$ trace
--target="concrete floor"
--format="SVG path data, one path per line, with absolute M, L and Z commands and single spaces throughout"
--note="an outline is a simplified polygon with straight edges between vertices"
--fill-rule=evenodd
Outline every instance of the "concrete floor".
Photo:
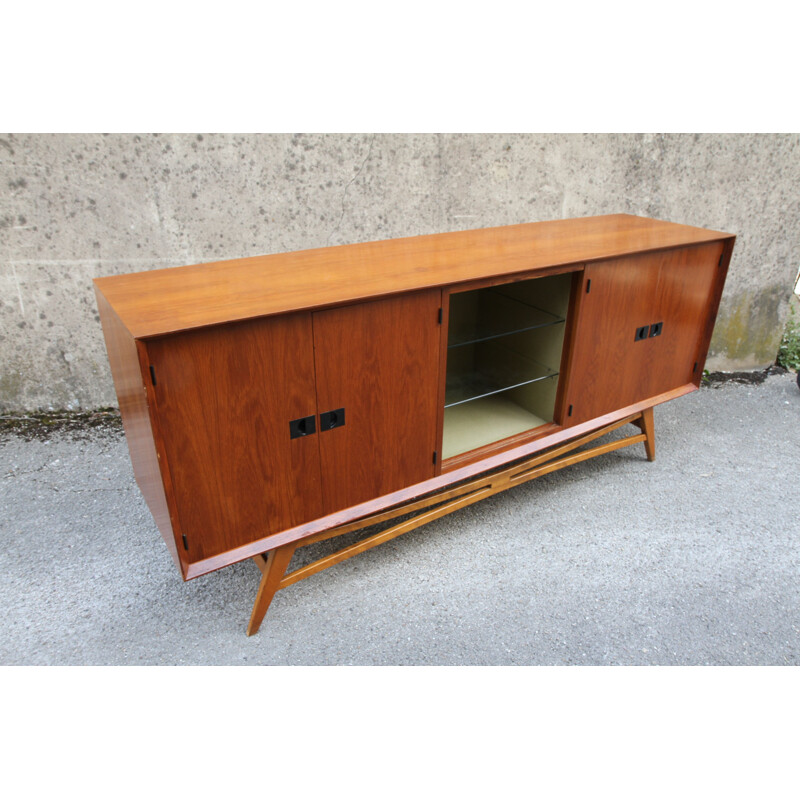
M 467 508 L 279 592 L 258 635 L 248 638 L 244 633 L 260 574 L 250 561 L 183 584 L 133 479 L 125 441 L 117 430 L 87 428 L 30 438 L 6 431 L 0 434 L 0 608 L 0 664 L 7 665 L 791 665 L 800 664 L 800 518 L 797 507 L 797 480 L 800 473 L 800 394 L 793 374 L 769 377 L 763 385 L 718 384 L 656 408 L 657 460 L 648 464 L 642 446 L 627 448 L 542 478 Z

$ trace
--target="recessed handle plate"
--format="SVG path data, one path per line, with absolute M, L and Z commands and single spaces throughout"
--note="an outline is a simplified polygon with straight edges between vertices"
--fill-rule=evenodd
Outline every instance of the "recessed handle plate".
M 341 408 L 336 410 L 327 412 L 320 414 L 320 427 L 321 431 L 329 430 L 335 428 L 344 426 L 345 422 L 345 408 Z
M 313 434 L 316 432 L 315 415 L 290 421 L 290 438 L 294 439 Z

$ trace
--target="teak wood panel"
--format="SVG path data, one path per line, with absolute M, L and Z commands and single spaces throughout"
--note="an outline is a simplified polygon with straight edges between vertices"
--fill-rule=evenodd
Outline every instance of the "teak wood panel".
M 293 542 L 301 542 L 308 537 L 386 510 L 429 493 L 453 486 L 466 479 L 482 474 L 486 474 L 498 467 L 520 460 L 540 451 L 568 441 L 579 436 L 643 411 L 647 408 L 684 395 L 696 389 L 693 384 L 687 384 L 676 390 L 578 425 L 558 429 L 552 434 L 492 455 L 479 462 L 446 472 L 423 482 L 365 502 L 358 505 L 314 520 L 306 524 L 271 535 L 216 557 L 190 565 L 186 578 L 192 579 L 229 565 Z
M 345 426 L 318 432 L 326 514 L 422 481 L 434 475 L 433 453 L 436 448 L 436 436 L 439 351 L 442 326 L 438 322 L 441 292 L 433 290 L 313 313 L 318 410 L 320 414 L 345 408 Z
M 699 384 L 706 353 L 700 351 L 705 339 L 704 335 L 717 287 L 722 284 L 724 264 L 720 262 L 723 252 L 723 243 L 686 248 L 676 252 L 670 267 L 661 269 L 656 297 L 655 318 L 666 321 L 664 332 L 655 342 L 653 353 L 660 367 L 654 372 L 651 390 L 655 393 L 692 381 Z
M 181 560 L 176 546 L 165 488 L 165 481 L 157 453 L 140 361 L 139 346 L 117 317 L 115 313 L 101 293 L 96 291 L 96 298 L 108 355 L 109 362 L 135 478 L 145 500 L 177 566 L 181 569 Z
M 282 529 L 306 522 L 323 514 L 317 436 L 290 438 L 290 421 L 316 414 L 311 314 L 305 313 L 216 326 L 148 341 L 147 354 L 156 376 L 154 391 L 158 418 L 172 478 L 177 516 L 188 545 L 187 559 L 192 562 L 226 551 Z
M 685 245 L 732 238 L 729 234 L 623 214 L 462 231 L 340 246 L 99 278 L 95 282 L 136 339 L 224 322 L 343 304 L 403 292 L 449 286 L 490 277 L 607 259 Z
M 701 339 L 707 323 L 708 308 L 719 277 L 719 261 L 723 247 L 720 242 L 587 265 L 579 299 L 579 318 L 569 371 L 568 403 L 573 413 L 565 420 L 567 424 L 576 424 L 670 391 L 693 381 L 700 366 L 695 367 Z M 636 329 L 663 323 L 662 334 L 636 342 Z

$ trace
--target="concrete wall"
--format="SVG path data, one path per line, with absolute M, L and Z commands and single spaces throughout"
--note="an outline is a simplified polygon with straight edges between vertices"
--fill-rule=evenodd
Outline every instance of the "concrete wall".
M 0 136 L 0 409 L 4 411 L 93 408 L 116 404 L 91 285 L 93 276 L 385 238 L 606 213 L 627 212 L 737 233 L 738 237 L 708 368 L 725 370 L 763 367 L 774 361 L 797 267 L 800 238 L 800 135 L 483 135 L 359 135 L 106 135 L 8 134 Z

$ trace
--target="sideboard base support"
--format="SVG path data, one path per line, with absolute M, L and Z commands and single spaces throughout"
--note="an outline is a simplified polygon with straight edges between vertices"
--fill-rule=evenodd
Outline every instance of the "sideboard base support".
M 290 562 L 296 548 L 294 542 L 270 551 L 266 554 L 257 556 L 253 559 L 262 571 L 262 578 L 258 590 L 247 631 L 248 636 L 257 632 L 273 598 L 280 585 L 281 580 Z
M 275 594 L 279 590 L 414 529 L 483 499 L 551 472 L 634 444 L 643 443 L 648 461 L 655 460 L 653 408 L 648 409 L 608 425 L 523 461 L 455 487 L 395 507 L 387 511 L 360 519 L 279 547 L 253 558 L 262 575 L 247 631 L 249 637 L 257 632 Z M 296 549 L 415 513 L 419 513 L 394 525 L 291 572 L 285 573 Z M 639 428 L 641 433 L 610 441 L 576 453 L 579 448 L 629 423 Z
M 652 406 L 641 413 L 641 418 L 635 421 L 635 423 L 647 437 L 644 443 L 647 457 L 650 462 L 655 460 L 654 416 Z

